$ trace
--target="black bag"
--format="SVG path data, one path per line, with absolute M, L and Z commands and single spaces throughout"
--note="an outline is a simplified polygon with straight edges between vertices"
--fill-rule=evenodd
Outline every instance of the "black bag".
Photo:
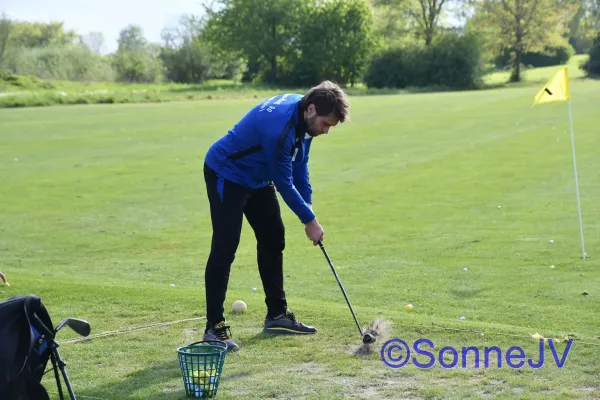
M 62 386 L 59 375 L 60 368 L 71 398 L 75 400 L 64 366 L 65 366 L 58 353 L 58 345 L 55 341 L 56 332 L 65 325 L 71 326 L 72 321 L 76 324 L 77 332 L 84 336 L 90 335 L 90 326 L 86 321 L 67 318 L 55 329 L 47 310 L 39 297 L 34 295 L 14 297 L 0 303 L 0 400 L 49 400 L 49 395 L 41 383 L 49 360 L 51 361 L 60 397 L 63 400 Z

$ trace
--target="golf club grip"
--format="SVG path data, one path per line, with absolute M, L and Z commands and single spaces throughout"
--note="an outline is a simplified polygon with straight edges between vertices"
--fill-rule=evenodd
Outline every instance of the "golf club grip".
M 336 272 L 332 262 L 325 249 L 321 241 L 318 241 L 318 243 L 329 264 L 330 267 L 335 277 L 347 303 L 349 307 L 355 321 L 361 336 L 363 335 L 362 329 L 360 325 L 353 309 L 348 298 L 341 282 Z

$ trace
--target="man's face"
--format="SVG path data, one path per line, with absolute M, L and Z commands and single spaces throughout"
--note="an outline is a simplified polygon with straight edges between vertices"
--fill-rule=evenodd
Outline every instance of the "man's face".
M 314 105 L 311 104 L 305 112 L 305 119 L 307 126 L 307 132 L 311 137 L 315 137 L 323 134 L 327 134 L 330 127 L 335 126 L 339 123 L 336 117 L 332 115 L 326 116 L 318 116 L 315 109 Z

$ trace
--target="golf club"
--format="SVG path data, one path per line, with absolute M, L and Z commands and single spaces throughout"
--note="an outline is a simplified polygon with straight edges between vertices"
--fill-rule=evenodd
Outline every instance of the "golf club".
M 55 329 L 54 333 L 56 334 L 63 326 L 67 326 L 80 335 L 86 337 L 90 334 L 91 330 L 90 324 L 86 321 L 81 319 L 73 318 L 67 318 L 62 321 L 59 324 Z
M 372 343 L 376 340 L 375 336 L 370 333 L 363 333 L 362 329 L 358 321 L 354 311 L 347 296 L 345 291 L 339 278 L 329 256 L 326 251 L 321 241 L 319 239 L 318 243 L 326 258 L 340 287 L 353 316 L 359 331 L 362 338 L 363 343 Z

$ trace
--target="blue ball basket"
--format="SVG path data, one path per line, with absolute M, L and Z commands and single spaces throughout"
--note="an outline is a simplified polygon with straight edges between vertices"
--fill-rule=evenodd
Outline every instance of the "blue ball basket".
M 177 349 L 182 376 L 187 397 L 204 398 L 212 398 L 216 397 L 227 350 L 226 342 L 215 340 L 196 342 L 186 346 L 183 346 Z

